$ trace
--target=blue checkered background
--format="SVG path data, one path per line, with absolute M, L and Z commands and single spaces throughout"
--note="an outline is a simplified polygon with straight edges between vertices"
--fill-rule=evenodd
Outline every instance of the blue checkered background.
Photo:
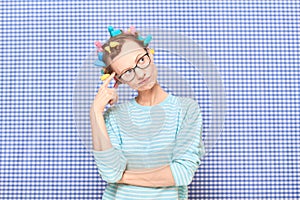
M 204 49 L 214 62 L 220 73 L 227 99 L 227 113 L 222 133 L 215 147 L 200 166 L 189 189 L 189 199 L 300 199 L 300 111 L 299 82 L 300 50 L 299 46 L 300 18 L 300 3 L 295 1 L 169 1 L 60 1 L 1 1 L 1 46 L 0 147 L 0 199 L 100 199 L 106 184 L 100 177 L 92 157 L 85 148 L 77 134 L 72 112 L 72 93 L 77 73 L 86 57 L 94 47 L 94 41 L 98 39 L 102 40 L 108 37 L 107 28 L 108 24 L 121 29 L 134 25 L 138 27 L 154 26 L 180 32 L 193 40 Z

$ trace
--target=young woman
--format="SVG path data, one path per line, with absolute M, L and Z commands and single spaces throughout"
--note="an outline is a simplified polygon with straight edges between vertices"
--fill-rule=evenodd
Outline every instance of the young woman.
M 151 37 L 143 38 L 132 28 L 126 32 L 109 27 L 111 38 L 103 45 L 98 43 L 99 59 L 97 64 L 103 67 L 107 78 L 99 89 L 91 106 L 90 113 L 92 132 L 94 157 L 101 176 L 108 184 L 101 199 L 128 199 L 132 200 L 139 199 L 187 199 L 188 194 L 187 185 L 191 183 L 194 175 L 200 164 L 200 159 L 204 154 L 204 146 L 202 142 L 202 118 L 200 109 L 197 102 L 190 98 L 173 96 L 164 91 L 157 81 L 158 72 L 153 60 L 155 52 L 147 47 Z M 127 84 L 139 93 L 136 97 L 126 103 L 116 104 L 118 98 L 116 88 L 108 88 L 109 83 L 115 78 L 116 84 Z M 104 112 L 107 104 L 113 105 Z

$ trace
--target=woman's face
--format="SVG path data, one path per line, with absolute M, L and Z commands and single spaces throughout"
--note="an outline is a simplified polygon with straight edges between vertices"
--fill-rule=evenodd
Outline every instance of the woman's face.
M 133 69 L 136 65 L 141 66 L 145 64 L 144 62 L 148 59 L 146 54 L 145 59 L 141 58 L 148 52 L 145 49 L 135 42 L 130 40 L 126 40 L 122 47 L 120 54 L 113 60 L 111 65 L 112 69 L 116 72 L 116 77 L 118 77 L 125 72 L 130 72 L 126 70 Z M 130 81 L 125 81 L 120 79 L 121 82 L 127 84 L 132 88 L 139 91 L 149 90 L 154 86 L 157 81 L 157 69 L 153 61 L 153 55 L 149 52 L 150 63 L 147 67 L 143 69 L 136 67 L 134 71 L 131 70 L 131 73 L 135 73 L 134 78 Z

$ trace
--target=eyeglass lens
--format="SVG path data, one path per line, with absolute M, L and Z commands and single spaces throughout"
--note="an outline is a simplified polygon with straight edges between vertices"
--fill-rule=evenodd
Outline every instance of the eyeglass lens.
M 136 66 L 135 67 L 130 69 L 126 71 L 118 77 L 121 79 L 128 82 L 134 79 L 134 78 L 136 74 L 136 68 L 144 69 L 148 67 L 150 63 L 150 58 L 147 52 L 146 54 L 141 57 L 136 64 Z

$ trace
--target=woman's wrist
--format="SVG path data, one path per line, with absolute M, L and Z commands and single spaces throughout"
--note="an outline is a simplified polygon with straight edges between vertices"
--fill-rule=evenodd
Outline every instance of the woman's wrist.
M 104 108 L 97 108 L 93 105 L 95 104 L 93 104 L 90 109 L 90 115 L 96 115 L 96 117 L 98 113 L 99 114 L 103 115 L 104 113 Z

